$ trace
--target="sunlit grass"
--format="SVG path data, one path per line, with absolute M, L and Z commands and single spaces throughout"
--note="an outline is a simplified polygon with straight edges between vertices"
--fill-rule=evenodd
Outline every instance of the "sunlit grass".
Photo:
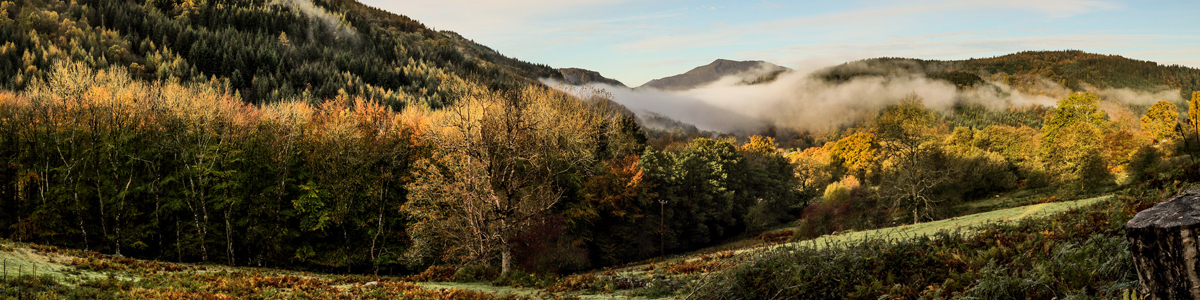
M 770 246 L 770 248 L 786 245 L 812 245 L 819 248 L 832 244 L 841 244 L 871 239 L 880 238 L 892 240 L 900 240 L 920 236 L 927 236 L 942 231 L 952 231 L 969 232 L 971 228 L 990 223 L 1016 221 L 1027 218 L 1040 217 L 1088 206 L 1111 199 L 1111 194 L 1087 199 L 1079 200 L 1037 204 L 1004 209 L 941 220 L 879 229 L 844 233 L 824 236 L 809 240 L 779 245 Z M 762 248 L 742 250 L 743 251 L 752 251 Z

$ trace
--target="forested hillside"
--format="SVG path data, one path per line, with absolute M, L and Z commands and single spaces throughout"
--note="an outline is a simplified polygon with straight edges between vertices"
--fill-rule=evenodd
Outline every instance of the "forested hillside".
M 849 63 L 825 69 L 815 74 L 830 81 L 841 82 L 859 76 L 876 76 L 900 73 L 914 73 L 925 74 L 931 78 L 946 80 L 961 86 L 969 86 L 990 79 L 1020 88 L 1036 85 L 1042 78 L 1075 91 L 1085 91 L 1085 84 L 1097 88 L 1125 88 L 1137 90 L 1180 89 L 1180 100 L 1189 99 L 1193 91 L 1200 91 L 1200 70 L 1178 65 L 1162 65 L 1154 62 L 1131 59 L 1115 55 L 1104 55 L 1072 50 L 1068 51 L 1030 51 L 989 58 L 981 58 L 955 61 L 927 60 L 903 58 L 878 58 Z
M 742 148 L 732 140 L 699 140 L 668 151 L 649 149 L 643 129 L 600 91 L 567 94 L 547 88 L 531 78 L 555 77 L 556 70 L 511 59 L 450 32 L 434 32 L 409 19 L 348 1 L 4 1 L 2 15 L 4 89 L 0 104 L 0 236 L 16 240 L 165 260 L 355 272 L 410 272 L 441 264 L 490 264 L 535 271 L 566 271 L 621 263 L 696 248 L 785 220 L 797 209 L 787 161 L 767 139 Z M 767 215 L 766 224 L 746 217 L 752 211 Z
M 134 79 L 191 82 L 204 82 L 215 77 L 248 103 L 271 103 L 294 98 L 329 99 L 341 94 L 364 97 L 396 109 L 411 105 L 438 108 L 463 95 L 467 85 L 478 84 L 493 89 L 519 90 L 530 78 L 557 77 L 557 70 L 508 58 L 450 32 L 436 32 L 411 19 L 350 1 L 334 0 L 310 0 L 132 1 L 101 1 L 19 0 L 0 3 L 0 65 L 0 85 L 20 91 L 36 80 L 44 80 L 53 64 L 60 61 L 78 61 L 98 70 L 112 66 L 126 67 Z

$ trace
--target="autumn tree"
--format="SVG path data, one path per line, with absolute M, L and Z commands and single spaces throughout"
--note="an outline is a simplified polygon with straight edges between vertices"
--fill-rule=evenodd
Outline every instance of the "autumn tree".
M 1188 100 L 1188 116 L 1189 122 L 1192 128 L 1196 133 L 1197 139 L 1200 139 L 1200 91 L 1193 92 L 1190 102 Z
M 527 226 L 527 222 L 550 209 L 561 198 L 562 192 L 554 183 L 556 178 L 570 172 L 577 172 L 592 160 L 591 148 L 595 119 L 577 101 L 560 94 L 529 86 L 523 91 L 507 94 L 488 93 L 464 99 L 461 104 L 450 108 L 443 114 L 442 127 L 432 138 L 439 149 L 437 160 L 424 163 L 410 188 L 413 192 L 412 198 L 405 208 L 418 222 L 409 229 L 416 245 L 414 255 L 429 255 L 429 251 L 443 251 L 465 262 L 487 260 L 496 252 L 500 255 L 502 274 L 512 270 L 514 245 L 510 242 Z
M 1141 117 L 1141 129 L 1154 135 L 1156 142 L 1168 142 L 1179 137 L 1179 132 L 1176 131 L 1176 126 L 1178 122 L 1178 110 L 1175 104 L 1167 101 L 1158 101 L 1151 106 L 1145 115 Z
M 751 231 L 760 230 L 790 220 L 790 212 L 796 210 L 805 205 L 798 192 L 795 188 L 798 180 L 792 175 L 795 168 L 777 147 L 774 138 L 755 135 L 750 137 L 749 141 L 737 149 L 746 160 L 746 174 L 741 178 L 743 183 L 741 187 L 744 193 L 743 197 L 747 197 L 754 200 L 754 204 L 749 210 L 745 218 L 747 226 Z
M 949 175 L 946 169 L 938 167 L 940 151 L 936 146 L 930 145 L 934 118 L 933 112 L 924 107 L 922 99 L 914 94 L 909 94 L 897 104 L 884 108 L 875 122 L 873 129 L 880 142 L 884 159 L 884 167 L 887 171 L 881 186 L 882 194 L 891 199 L 893 208 L 904 208 L 912 211 L 913 222 L 918 222 L 922 219 L 921 212 L 928 218 L 939 201 L 934 195 L 932 189 L 947 180 Z
M 1108 118 L 1107 114 L 1099 108 L 1099 97 L 1091 93 L 1074 93 L 1065 98 L 1058 101 L 1055 109 L 1051 110 L 1047 116 L 1042 129 L 1042 138 L 1043 142 L 1049 142 L 1054 140 L 1057 136 L 1059 129 L 1065 127 L 1081 122 L 1096 126 L 1103 124 Z
M 1098 107 L 1098 97 L 1089 93 L 1075 93 L 1059 101 L 1057 107 L 1048 114 L 1045 126 L 1042 130 L 1042 142 L 1039 158 L 1042 162 L 1047 173 L 1052 175 L 1056 181 L 1067 184 L 1070 190 L 1079 192 L 1111 183 L 1113 178 L 1101 156 L 1102 136 L 1099 128 L 1107 121 L 1107 114 Z
M 833 160 L 829 151 L 824 147 L 811 147 L 802 151 L 789 153 L 788 158 L 795 167 L 793 175 L 796 181 L 796 187 L 801 196 L 808 200 L 820 194 L 822 188 L 834 181 L 834 171 Z
M 881 159 L 881 155 L 875 133 L 860 132 L 848 136 L 826 146 L 831 157 L 847 172 L 859 178 L 865 178 L 872 173 Z M 836 179 L 840 177 L 841 171 L 833 177 Z

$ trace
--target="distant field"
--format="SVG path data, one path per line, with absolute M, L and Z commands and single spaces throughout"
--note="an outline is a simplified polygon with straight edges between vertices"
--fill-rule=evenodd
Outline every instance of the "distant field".
M 1015 221 L 1033 217 L 1040 217 L 1088 206 L 1111 199 L 1111 194 L 1087 199 L 1029 205 L 991 211 L 935 221 L 902 226 L 827 235 L 813 239 L 788 243 L 769 245 L 754 245 L 743 247 L 735 245 L 714 247 L 714 249 L 729 249 L 737 257 L 734 261 L 746 260 L 755 253 L 783 246 L 811 246 L 822 248 L 831 245 L 851 243 L 869 238 L 878 238 L 890 240 L 902 240 L 918 236 L 929 235 L 942 231 L 952 231 L 969 232 L 973 227 L 990 223 Z M 700 251 L 706 254 L 699 254 L 670 258 L 660 264 L 669 265 L 700 260 L 710 251 Z M 621 273 L 633 276 L 642 275 L 641 270 L 659 268 L 651 264 L 640 264 L 623 268 Z
M 942 231 L 968 231 L 973 227 L 988 223 L 1014 221 L 1034 217 L 1040 217 L 1092 205 L 1112 198 L 1111 194 L 1098 197 L 1080 200 L 1038 204 L 998 210 L 941 220 L 902 226 L 823 236 L 815 239 L 785 244 L 770 246 L 775 247 L 786 245 L 813 245 L 817 247 L 824 247 L 830 244 L 839 244 L 860 241 L 867 238 L 879 238 L 900 240 L 917 236 L 928 235 Z M 762 247 L 747 250 L 754 251 Z
M 685 282 L 692 282 L 751 259 L 761 252 L 784 246 L 809 246 L 823 248 L 832 245 L 855 243 L 869 238 L 874 238 L 898 241 L 918 236 L 930 235 L 942 231 L 957 231 L 961 233 L 969 233 L 973 228 L 990 223 L 1011 222 L 1029 218 L 1043 217 L 1093 205 L 1111 199 L 1111 194 L 1087 199 L 1028 205 L 974 214 L 953 218 L 910 225 L 829 235 L 810 240 L 770 245 L 746 245 L 745 240 L 722 246 L 718 246 L 710 249 L 721 249 L 725 251 L 701 251 L 695 254 L 677 256 L 658 261 L 624 267 L 614 271 L 618 276 L 647 278 L 664 275 Z M 1001 198 L 987 205 L 1005 205 L 1014 201 Z

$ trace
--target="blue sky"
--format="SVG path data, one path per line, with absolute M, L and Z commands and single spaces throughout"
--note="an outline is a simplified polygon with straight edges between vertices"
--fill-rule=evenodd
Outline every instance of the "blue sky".
M 363 3 L 413 18 L 437 30 L 451 30 L 511 57 L 555 67 L 577 67 L 593 70 L 634 87 L 649 80 L 681 73 L 719 58 L 739 60 L 763 60 L 794 68 L 809 69 L 861 59 L 884 56 L 932 59 L 961 59 L 1000 55 L 1026 50 L 1052 50 L 1073 49 L 1200 68 L 1200 1 L 1013 0 L 839 1 L 743 1 L 519 0 L 497 1 L 459 0 L 359 0 Z

